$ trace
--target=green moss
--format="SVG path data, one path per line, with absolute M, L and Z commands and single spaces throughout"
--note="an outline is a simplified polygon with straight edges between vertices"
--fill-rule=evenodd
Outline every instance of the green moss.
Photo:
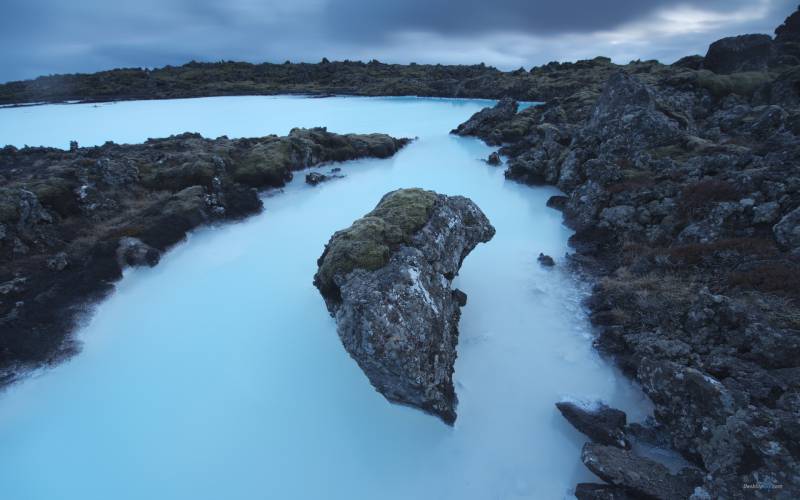
M 216 174 L 214 165 L 210 161 L 203 159 L 196 160 L 198 161 L 188 162 L 174 166 L 154 166 L 150 168 L 140 170 L 142 183 L 150 189 L 162 189 L 176 192 L 188 187 L 196 185 L 208 186 L 212 185 L 213 179 Z
M 428 220 L 437 197 L 436 193 L 416 188 L 393 191 L 384 196 L 374 210 L 355 222 L 351 227 L 335 233 L 318 261 L 319 269 L 314 282 L 324 295 L 337 295 L 338 291 L 333 279 L 338 274 L 344 275 L 357 268 L 372 270 L 378 269 L 387 263 L 393 251 L 401 244 L 409 242 L 412 235 L 422 227 Z
M 73 214 L 78 213 L 79 209 L 75 189 L 79 186 L 76 182 L 61 178 L 54 177 L 46 180 L 40 181 L 30 186 L 30 190 L 36 195 L 39 200 L 45 207 L 53 209 L 62 216 L 67 216 Z
M 291 170 L 293 151 L 292 143 L 285 140 L 276 140 L 255 146 L 250 152 L 235 165 L 232 176 L 237 181 L 252 187 L 263 187 L 267 186 L 278 187 L 283 186 L 291 176 Z
M 709 91 L 716 97 L 723 97 L 731 93 L 749 97 L 758 87 L 773 80 L 773 75 L 763 72 L 744 72 L 725 75 L 719 75 L 707 70 L 696 71 L 696 81 L 697 85 Z

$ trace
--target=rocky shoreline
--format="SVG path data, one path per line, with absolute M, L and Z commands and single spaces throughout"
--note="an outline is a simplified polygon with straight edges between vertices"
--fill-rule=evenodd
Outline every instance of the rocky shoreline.
M 319 63 L 254 64 L 241 62 L 202 63 L 192 62 L 179 67 L 169 66 L 157 69 L 125 68 L 89 74 L 72 74 L 45 76 L 30 80 L 0 83 L 0 106 L 12 106 L 51 103 L 122 101 L 222 96 L 295 94 L 322 97 L 341 95 L 368 96 L 402 96 L 498 99 L 508 97 L 524 101 L 541 101 L 567 96 L 580 91 L 597 91 L 616 66 L 608 58 L 598 57 L 591 60 L 561 63 L 554 62 L 528 70 L 502 71 L 484 64 L 458 65 L 385 64 L 374 60 L 367 63 L 356 61 L 323 61 Z
M 469 199 L 459 196 L 448 196 L 416 188 L 396 190 L 385 195 L 375 209 L 346 229 L 335 232 L 318 261 L 319 268 L 313 282 L 324 298 L 330 314 L 336 319 L 339 336 L 346 350 L 357 362 L 375 388 L 391 402 L 412 406 L 437 416 L 451 426 L 456 420 L 457 398 L 453 382 L 460 310 L 466 303 L 467 294 L 450 286 L 467 255 L 480 243 L 488 242 L 496 232 L 481 210 Z
M 189 133 L 132 145 L 120 145 L 109 142 L 101 146 L 81 148 L 74 142 L 69 151 L 52 148 L 17 148 L 10 146 L 0 149 L 0 359 L 0 386 L 11 382 L 28 369 L 59 361 L 77 349 L 69 334 L 91 303 L 109 292 L 126 266 L 156 266 L 162 253 L 185 238 L 186 233 L 199 226 L 243 218 L 262 210 L 258 190 L 283 187 L 295 171 L 320 164 L 370 157 L 383 158 L 391 156 L 410 141 L 381 134 L 333 134 L 322 128 L 292 130 L 288 136 L 238 139 L 208 139 Z
M 604 73 L 602 90 L 587 88 L 516 113 L 516 103 L 508 100 L 478 114 L 453 132 L 482 138 L 507 158 L 506 177 L 523 183 L 556 185 L 565 193 L 547 203 L 563 211 L 566 222 L 573 230 L 571 268 L 596 284 L 587 305 L 597 331 L 596 346 L 640 384 L 655 406 L 655 420 L 649 428 L 614 419 L 613 429 L 592 427 L 609 419 L 591 411 L 567 417 L 594 441 L 585 446 L 581 460 L 609 485 L 581 484 L 575 490 L 579 499 L 624 498 L 798 498 L 800 491 L 800 219 L 800 12 L 795 12 L 776 32 L 776 37 L 752 35 L 723 39 L 711 45 L 705 57 L 691 56 L 669 66 L 642 61 Z M 643 441 L 677 450 L 691 465 L 678 474 L 613 442 Z

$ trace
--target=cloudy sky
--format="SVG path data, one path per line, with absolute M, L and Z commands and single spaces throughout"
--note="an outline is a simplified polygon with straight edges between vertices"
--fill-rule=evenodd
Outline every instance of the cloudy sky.
M 316 62 L 322 59 L 378 59 L 385 62 L 486 63 L 505 69 L 605 55 L 618 62 L 655 58 L 669 63 L 686 54 L 703 53 L 710 42 L 724 36 L 746 33 L 771 33 L 797 6 L 797 0 L 311 0 L 4 0 L 0 28 L 0 81 L 29 78 L 44 74 L 93 71 L 121 67 L 151 67 L 195 61 L 237 60 L 282 62 L 286 60 Z

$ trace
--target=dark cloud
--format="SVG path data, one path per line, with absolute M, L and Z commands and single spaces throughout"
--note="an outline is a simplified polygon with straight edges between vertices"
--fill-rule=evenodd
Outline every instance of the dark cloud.
M 749 32 L 771 32 L 796 6 L 797 0 L 460 0 L 406 0 L 402 2 L 374 0 L 137 0 L 122 3 L 105 0 L 3 0 L 3 14 L 0 18 L 0 81 L 64 72 L 91 71 L 123 66 L 157 66 L 183 63 L 189 60 L 316 61 L 322 58 L 378 59 L 393 62 L 487 63 L 506 68 L 538 64 L 552 60 L 567 60 L 603 54 L 623 63 L 632 58 L 658 58 L 669 62 L 685 54 L 703 52 L 710 42 L 723 36 Z
M 372 0 L 348 0 L 329 2 L 325 15 L 332 21 L 332 29 L 348 28 L 341 33 L 352 36 L 375 35 L 394 31 L 413 29 L 448 34 L 477 34 L 507 30 L 535 33 L 546 35 L 562 33 L 576 33 L 612 29 L 627 22 L 638 19 L 654 11 L 677 3 L 701 6 L 705 8 L 732 7 L 739 3 L 734 0 L 701 0 L 678 2 L 671 0 L 497 0 L 493 1 L 477 0 L 409 0 L 402 2 L 383 2 Z

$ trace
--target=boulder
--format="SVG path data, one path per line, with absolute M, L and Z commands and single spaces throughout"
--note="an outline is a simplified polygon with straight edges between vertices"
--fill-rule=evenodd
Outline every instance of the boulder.
M 794 41 L 800 41 L 800 8 L 786 18 L 786 21 L 775 29 L 775 41 L 779 43 Z
M 624 432 L 627 421 L 626 415 L 623 411 L 611 408 L 601 402 L 591 405 L 580 405 L 570 402 L 563 401 L 555 404 L 558 409 L 564 417 L 568 421 L 577 429 L 595 442 L 605 445 L 614 446 L 625 449 L 630 449 L 630 444 Z
M 631 497 L 665 500 L 685 500 L 691 496 L 695 488 L 702 483 L 702 474 L 698 469 L 690 468 L 685 468 L 677 474 L 672 474 L 667 467 L 650 459 L 638 456 L 629 451 L 593 443 L 586 443 L 582 450 L 581 458 L 585 466 L 603 480 L 630 493 Z
M 314 277 L 314 284 L 320 291 L 332 316 L 336 319 L 338 333 L 345 348 L 363 370 L 374 387 L 390 401 L 418 408 L 437 416 L 450 425 L 455 422 L 457 400 L 452 380 L 456 351 L 460 307 L 467 300 L 464 293 L 450 288 L 463 260 L 479 242 L 488 242 L 496 232 L 481 210 L 469 199 L 458 196 L 447 196 L 419 189 L 402 189 L 385 194 L 375 209 L 346 229 L 334 234 L 318 261 L 319 268 Z
M 773 41 L 769 35 L 761 34 L 750 34 L 720 39 L 709 46 L 703 65 L 707 69 L 719 74 L 728 74 L 749 71 L 765 71 L 773 49 Z
M 502 163 L 501 160 L 500 155 L 496 152 L 492 152 L 489 156 L 486 161 L 489 165 L 496 166 L 500 165 Z
M 737 404 L 733 395 L 721 382 L 699 370 L 669 361 L 656 361 L 646 358 L 640 362 L 637 376 L 645 392 L 655 404 L 655 417 L 670 433 L 673 447 L 690 456 L 698 456 L 703 445 L 715 428 L 724 424 L 728 418 L 736 412 Z

